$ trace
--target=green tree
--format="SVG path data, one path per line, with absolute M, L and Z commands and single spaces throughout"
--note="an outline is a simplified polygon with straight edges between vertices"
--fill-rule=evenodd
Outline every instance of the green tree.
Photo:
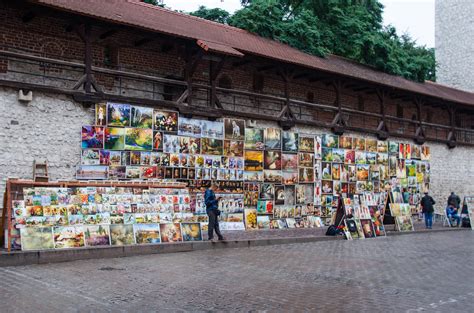
M 213 21 L 225 24 L 230 16 L 230 13 L 222 9 L 218 8 L 211 9 L 207 8 L 204 6 L 200 6 L 197 11 L 193 12 L 189 14 L 195 16 L 202 18 Z
M 435 80 L 435 67 L 434 50 L 419 45 L 406 34 L 398 36 L 394 27 L 384 27 L 382 23 L 383 5 L 377 0 L 241 0 L 243 7 L 231 16 L 225 11 L 218 9 L 209 9 L 202 7 L 197 11 L 190 14 L 248 30 L 261 36 L 282 42 L 305 52 L 319 56 L 324 56 L 329 53 L 341 56 L 376 68 L 387 73 L 401 76 L 416 81 Z

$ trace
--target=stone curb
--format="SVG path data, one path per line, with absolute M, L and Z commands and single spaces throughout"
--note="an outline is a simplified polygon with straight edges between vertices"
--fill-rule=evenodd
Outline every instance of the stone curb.
M 294 237 L 261 239 L 239 240 L 232 240 L 214 243 L 208 241 L 198 242 L 190 242 L 167 244 L 136 245 L 90 248 L 81 248 L 61 250 L 28 251 L 0 252 L 0 267 L 13 266 L 19 266 L 35 264 L 41 264 L 65 262 L 79 260 L 94 259 L 113 258 L 134 256 L 155 254 L 185 252 L 204 250 L 232 248 L 246 248 L 261 246 L 328 241 L 339 240 L 343 240 L 342 236 L 333 237 L 323 236 L 317 237 Z M 448 229 L 421 230 L 410 232 L 400 232 L 388 231 L 387 237 L 401 235 L 434 233 L 450 231 L 469 230 L 460 228 L 446 228 Z

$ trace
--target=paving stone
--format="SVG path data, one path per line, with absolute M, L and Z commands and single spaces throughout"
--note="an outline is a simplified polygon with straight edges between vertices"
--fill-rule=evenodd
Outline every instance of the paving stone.
M 2 312 L 22 312 L 34 310 L 40 312 L 150 312 L 163 311 L 186 312 L 212 312 L 235 311 L 255 312 L 274 311 L 297 312 L 307 311 L 336 312 L 474 312 L 474 265 L 471 261 L 474 255 L 474 232 L 468 231 L 436 232 L 351 241 L 342 240 L 227 249 L 217 249 L 178 253 L 141 256 L 125 258 L 77 261 L 64 263 L 9 267 L 0 268 L 0 300 L 2 304 Z

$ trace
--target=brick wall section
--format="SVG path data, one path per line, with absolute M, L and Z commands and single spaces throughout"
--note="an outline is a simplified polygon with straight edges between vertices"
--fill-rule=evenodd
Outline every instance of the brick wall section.
M 435 48 L 436 60 L 438 64 L 437 73 L 437 78 L 438 82 L 457 88 L 463 89 L 474 92 L 474 62 L 471 61 L 474 57 L 474 42 L 473 38 L 474 30 L 474 2 L 471 0 L 437 0 L 435 3 Z
M 39 55 L 50 56 L 65 60 L 83 61 L 84 46 L 80 39 L 74 31 L 66 32 L 65 28 L 71 22 L 51 16 L 39 15 L 28 23 L 23 23 L 20 18 L 25 12 L 18 9 L 14 9 L 3 3 L 0 7 L 0 16 L 4 20 L 0 27 L 0 43 L 8 46 L 31 51 Z M 119 64 L 115 65 L 116 68 L 151 72 L 161 76 L 178 78 L 184 76 L 184 58 L 183 47 L 176 42 L 170 44 L 159 38 L 138 48 L 134 46 L 134 42 L 148 35 L 137 31 L 122 29 L 104 40 L 100 40 L 100 35 L 107 31 L 107 28 L 92 27 L 94 65 L 103 66 L 105 46 L 117 47 Z M 313 92 L 315 102 L 332 105 L 335 100 L 335 92 L 331 85 L 320 81 L 310 82 L 306 79 L 294 80 L 290 86 L 290 97 L 301 100 L 306 100 L 309 91 Z M 249 64 L 239 67 L 232 67 L 230 61 L 221 72 L 231 78 L 233 88 L 252 90 L 253 74 L 261 64 Z M 356 109 L 359 95 L 363 97 L 365 110 L 372 112 L 380 112 L 378 100 L 375 95 L 362 92 L 357 93 L 350 89 L 344 89 L 341 98 L 342 106 Z M 110 91 L 119 92 L 120 85 L 124 87 L 139 87 L 151 95 L 151 91 L 158 86 L 135 81 L 120 81 L 110 76 L 98 75 L 98 82 Z M 283 96 L 283 81 L 275 72 L 263 72 L 265 81 L 263 92 L 276 95 Z M 399 102 L 405 108 L 404 117 L 410 118 L 415 110 L 413 103 L 389 98 L 386 101 L 386 113 L 394 115 Z M 198 82 L 209 82 L 209 66 L 208 61 L 203 61 L 196 69 L 194 80 Z M 356 119 L 350 122 L 352 126 L 376 125 L 376 121 L 360 119 Z M 320 112 L 312 115 L 330 122 L 335 114 Z M 433 114 L 436 122 L 445 123 L 449 122 L 444 111 L 440 114 Z M 121 94 L 132 96 L 139 92 L 124 91 L 122 87 Z M 5 63 L 0 63 L 0 73 L 5 70 Z M 80 72 L 69 75 L 74 78 L 80 77 Z M 26 71 L 34 73 L 35 69 L 30 66 Z M 44 69 L 36 68 L 37 73 L 42 73 Z M 68 85 L 73 85 L 75 81 L 70 81 Z M 154 98 L 161 98 L 155 94 Z

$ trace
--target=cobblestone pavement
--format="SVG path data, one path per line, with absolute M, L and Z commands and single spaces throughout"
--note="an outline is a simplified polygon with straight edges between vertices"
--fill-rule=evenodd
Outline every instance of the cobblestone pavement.
M 414 234 L 364 240 L 319 242 L 234 249 L 220 249 L 182 253 L 144 256 L 115 259 L 77 261 L 65 263 L 0 268 L 0 312 L 146 312 L 167 311 L 180 312 L 271 311 L 298 312 L 302 311 L 341 312 L 474 312 L 474 232 L 466 231 L 450 232 Z

